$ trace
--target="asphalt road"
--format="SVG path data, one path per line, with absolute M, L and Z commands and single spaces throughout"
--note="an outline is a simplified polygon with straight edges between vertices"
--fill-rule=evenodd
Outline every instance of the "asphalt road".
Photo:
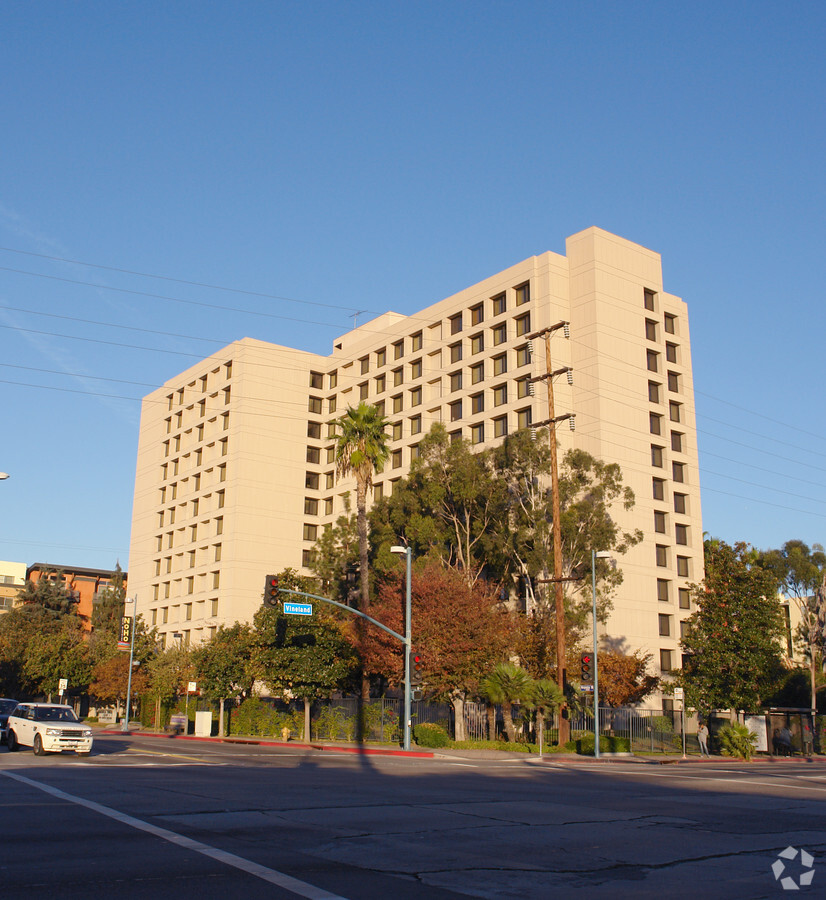
M 797 760 L 747 764 L 725 762 L 661 765 L 631 761 L 577 763 L 548 760 L 411 759 L 131 736 L 98 737 L 90 759 L 0 751 L 0 884 L 3 894 L 19 897 L 145 898 L 163 896 L 210 898 L 426 898 L 540 898 L 575 895 L 590 898 L 765 898 L 788 896 L 770 869 L 785 847 L 803 848 L 814 856 L 814 881 L 795 895 L 826 896 L 826 762 Z M 800 854 L 784 861 L 783 877 L 801 878 Z

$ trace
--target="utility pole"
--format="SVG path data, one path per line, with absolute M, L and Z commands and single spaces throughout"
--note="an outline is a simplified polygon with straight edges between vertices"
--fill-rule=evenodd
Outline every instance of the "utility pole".
M 574 427 L 574 414 L 567 414 L 557 417 L 555 411 L 553 380 L 555 375 L 566 373 L 572 384 L 572 371 L 568 366 L 554 372 L 551 367 L 551 334 L 562 328 L 566 339 L 570 337 L 569 322 L 562 321 L 529 337 L 545 337 L 546 374 L 532 380 L 546 380 L 548 399 L 548 420 L 536 424 L 536 428 L 548 424 L 551 464 L 553 566 L 553 577 L 549 580 L 555 585 L 555 619 L 557 666 L 557 684 L 564 694 L 566 683 L 566 648 L 563 587 L 562 564 L 562 540 L 556 426 L 557 422 L 568 418 L 572 431 Z M 559 728 L 559 744 L 566 743 L 570 738 L 570 728 L 567 716 L 567 705 L 563 704 L 560 711 Z

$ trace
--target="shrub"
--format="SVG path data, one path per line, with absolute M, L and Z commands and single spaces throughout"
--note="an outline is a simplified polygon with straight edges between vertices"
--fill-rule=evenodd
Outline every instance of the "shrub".
M 653 731 L 662 734 L 671 734 L 674 730 L 672 721 L 670 717 L 662 715 L 658 716 L 653 716 L 650 720 L 650 726 Z
M 630 752 L 630 743 L 628 739 L 623 737 L 616 737 L 600 735 L 600 753 L 609 753 Z M 575 742 L 575 747 L 577 754 L 594 756 L 595 743 L 593 734 L 586 734 Z
M 441 748 L 446 747 L 450 744 L 450 739 L 447 732 L 442 726 L 432 723 L 423 723 L 415 726 L 414 731 L 415 742 L 420 746 L 431 748 Z
M 755 752 L 757 736 L 744 725 L 733 723 L 722 727 L 717 736 L 720 744 L 722 756 L 735 757 L 750 760 Z

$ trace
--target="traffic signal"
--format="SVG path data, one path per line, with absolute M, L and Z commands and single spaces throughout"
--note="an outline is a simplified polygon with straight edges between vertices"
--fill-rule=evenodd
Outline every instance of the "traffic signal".
M 409 650 L 409 658 L 410 688 L 420 688 L 423 682 L 423 665 L 421 656 L 417 651 Z
M 594 680 L 594 661 L 593 654 L 588 652 L 581 653 L 581 683 L 586 684 L 593 684 Z
M 264 598 L 264 607 L 276 608 L 279 601 L 278 593 L 279 587 L 279 579 L 278 575 L 266 575 Z

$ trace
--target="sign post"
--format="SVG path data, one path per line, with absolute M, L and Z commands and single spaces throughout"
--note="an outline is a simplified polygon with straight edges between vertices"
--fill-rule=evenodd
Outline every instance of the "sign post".
M 67 690 L 68 686 L 68 679 L 62 677 L 59 681 L 59 692 L 61 703 L 64 695 Z
M 122 617 L 121 640 L 119 643 L 119 647 L 124 638 L 124 624 L 126 624 L 128 632 L 129 650 L 129 659 L 127 689 L 125 713 L 122 724 L 122 733 L 128 733 L 128 725 L 130 712 L 131 698 L 131 687 L 134 650 L 135 626 L 135 616 L 131 617 Z M 137 603 L 137 595 L 130 601 L 123 601 L 133 603 L 133 613 L 136 613 Z

